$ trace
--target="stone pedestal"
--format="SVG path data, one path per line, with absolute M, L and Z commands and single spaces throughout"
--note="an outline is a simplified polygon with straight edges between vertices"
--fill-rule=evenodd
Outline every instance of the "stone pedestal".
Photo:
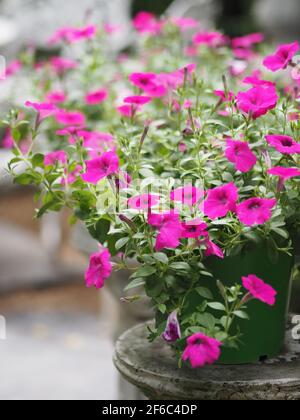
M 277 359 L 253 365 L 231 366 L 216 365 L 194 370 L 187 367 L 179 369 L 177 361 L 170 347 L 161 340 L 152 343 L 148 343 L 146 325 L 144 324 L 133 328 L 122 335 L 117 342 L 114 358 L 115 365 L 124 378 L 139 389 L 151 400 L 300 400 L 300 343 L 292 339 L 291 327 L 287 332 L 286 348 L 282 355 Z

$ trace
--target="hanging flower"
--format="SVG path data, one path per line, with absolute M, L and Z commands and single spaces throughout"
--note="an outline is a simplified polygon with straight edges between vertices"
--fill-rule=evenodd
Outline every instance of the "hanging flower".
M 70 126 L 85 126 L 86 124 L 86 119 L 85 115 L 81 112 L 77 111 L 69 111 L 61 109 L 57 111 L 55 116 L 58 123 L 63 125 Z
M 153 226 L 159 229 L 159 233 L 157 237 L 155 247 L 157 251 L 159 251 L 165 248 L 176 248 L 179 246 L 182 233 L 182 229 L 181 224 L 179 219 L 179 215 L 173 212 L 163 214 L 150 214 L 148 217 L 148 221 L 149 225 Z
M 247 142 L 228 139 L 226 142 L 227 146 L 225 154 L 227 158 L 230 162 L 234 163 L 237 170 L 244 173 L 248 172 L 256 165 L 257 159 L 255 155 L 251 150 Z
M 224 217 L 230 212 L 234 212 L 236 208 L 236 204 L 238 199 L 238 188 L 232 183 L 212 189 L 208 191 L 207 198 L 204 202 L 204 214 L 213 220 L 220 217 Z
M 112 265 L 110 261 L 111 256 L 108 249 L 104 248 L 99 250 L 100 252 L 92 254 L 90 258 L 90 262 L 88 270 L 86 271 L 85 278 L 87 287 L 95 287 L 99 289 L 103 288 L 105 280 L 109 278 L 112 272 Z
M 268 170 L 268 172 L 270 175 L 277 176 L 283 180 L 284 181 L 295 177 L 299 177 L 300 175 L 300 170 L 297 168 L 278 167 L 280 166 L 276 167 L 274 167 Z
M 48 92 L 47 96 L 46 94 L 46 99 L 49 103 L 56 104 L 64 103 L 66 100 L 67 99 L 65 93 L 62 91 L 50 91 L 52 92 Z
M 221 353 L 220 347 L 223 346 L 221 342 L 215 339 L 211 338 L 200 332 L 189 337 L 187 341 L 187 345 L 182 357 L 183 360 L 185 361 L 189 360 L 191 364 L 192 368 L 196 368 L 203 367 L 207 364 L 210 365 L 214 364 L 220 357 Z
M 275 108 L 277 104 L 279 98 L 274 87 L 267 87 L 257 86 L 245 92 L 239 92 L 237 96 L 237 104 L 239 109 L 247 114 L 251 115 L 254 120 L 266 114 L 271 110 Z
M 266 57 L 263 63 L 265 67 L 273 72 L 275 72 L 279 70 L 286 69 L 295 55 L 299 50 L 299 44 L 297 41 L 290 44 L 288 44 L 280 45 L 276 51 L 275 54 L 270 56 Z
M 269 145 L 273 147 L 279 152 L 283 154 L 291 155 L 292 154 L 300 154 L 300 144 L 298 143 L 290 137 L 285 135 L 268 135 L 267 134 L 266 139 Z
M 161 198 L 157 195 L 147 194 L 143 194 L 135 197 L 130 198 L 128 201 L 128 205 L 131 209 L 142 210 L 148 210 L 153 207 L 157 206 Z
M 25 105 L 26 107 L 30 107 L 34 109 L 38 112 L 40 120 L 44 119 L 50 116 L 52 116 L 56 114 L 57 110 L 56 106 L 50 103 L 35 103 L 30 101 L 26 101 Z
M 100 180 L 106 177 L 117 173 L 119 168 L 119 159 L 115 152 L 110 151 L 105 153 L 100 157 L 86 162 L 86 172 L 82 175 L 82 179 L 85 181 L 96 185 Z
M 202 236 L 207 237 L 208 235 L 207 228 L 208 228 L 207 224 L 200 219 L 197 219 L 186 222 L 181 223 L 182 230 L 182 237 L 185 238 L 198 238 Z
M 175 342 L 181 338 L 181 333 L 180 326 L 177 315 L 178 311 L 176 310 L 169 315 L 166 328 L 162 336 L 164 340 L 170 343 Z
M 64 165 L 65 164 L 67 163 L 67 155 L 65 151 L 56 151 L 54 152 L 53 152 L 46 154 L 44 158 L 44 162 L 45 166 L 53 166 L 58 162 Z
M 259 225 L 263 225 L 265 223 L 271 218 L 272 214 L 271 210 L 276 206 L 277 202 L 275 199 L 265 199 L 254 197 L 240 203 L 237 207 L 237 214 L 240 221 L 247 226 Z
M 187 186 L 179 188 L 176 189 L 171 191 L 170 195 L 170 199 L 173 201 L 183 203 L 184 205 L 193 206 L 199 202 L 204 196 L 204 191 L 192 185 L 187 185 Z
M 205 243 L 206 247 L 205 256 L 207 257 L 211 256 L 215 256 L 221 259 L 224 259 L 224 254 L 223 250 L 219 247 L 212 241 L 209 238 Z
M 254 275 L 250 275 L 247 277 L 243 277 L 242 280 L 244 288 L 249 291 L 249 292 L 254 298 L 259 300 L 271 306 L 274 306 L 276 302 L 276 297 L 277 293 L 272 287 L 256 276 Z
M 91 92 L 86 95 L 85 100 L 86 104 L 91 106 L 100 104 L 101 103 L 105 101 L 108 97 L 108 91 L 105 89 L 101 89 L 96 91 Z

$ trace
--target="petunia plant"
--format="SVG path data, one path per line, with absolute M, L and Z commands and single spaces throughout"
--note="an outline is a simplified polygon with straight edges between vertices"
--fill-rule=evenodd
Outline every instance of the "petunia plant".
M 134 19 L 133 25 L 140 37 L 135 51 L 127 56 L 123 54 L 108 63 L 99 45 L 104 32 L 95 27 L 61 29 L 50 39 L 51 43 L 64 42 L 66 49 L 79 42 L 85 43 L 78 61 L 58 57 L 42 64 L 33 63 L 39 74 L 35 75 L 35 101 L 27 101 L 25 107 L 14 109 L 3 122 L 14 156 L 9 165 L 9 172 L 20 185 L 33 184 L 37 186 L 36 200 L 39 205 L 37 216 L 66 207 L 73 211 L 72 223 L 82 219 L 93 238 L 99 242 L 99 251 L 91 256 L 86 275 L 86 286 L 100 289 L 105 285 L 113 269 L 120 270 L 126 268 L 133 271 L 124 292 L 124 301 L 130 303 L 140 297 L 128 292 L 142 286 L 156 311 L 156 324 L 149 331 L 150 341 L 160 337 L 173 345 L 181 361 L 189 361 L 192 367 L 201 367 L 218 361 L 223 347 L 236 348 L 243 339 L 243 332 L 236 327 L 236 320 L 246 319 L 249 302 L 255 299 L 269 306 L 275 305 L 277 292 L 254 272 L 248 273 L 231 288 L 214 277 L 210 270 L 210 260 L 239 255 L 253 245 L 266 247 L 270 260 L 276 260 L 281 253 L 292 255 L 293 234 L 300 228 L 300 144 L 299 81 L 294 78 L 297 62 L 292 60 L 299 49 L 298 43 L 280 46 L 275 54 L 266 57 L 262 33 L 230 40 L 220 32 L 205 32 L 195 19 L 160 19 L 143 12 Z

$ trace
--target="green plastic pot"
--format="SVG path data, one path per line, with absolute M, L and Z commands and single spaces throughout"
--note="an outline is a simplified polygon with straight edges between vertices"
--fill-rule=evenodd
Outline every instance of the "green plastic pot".
M 219 362 L 223 364 L 245 364 L 252 363 L 271 358 L 277 357 L 283 349 L 288 312 L 292 285 L 292 271 L 294 263 L 294 259 L 286 254 L 280 253 L 276 262 L 269 260 L 268 253 L 266 247 L 261 247 L 248 250 L 235 257 L 228 257 L 223 260 L 213 257 L 207 261 L 208 265 L 214 276 L 214 281 L 210 281 L 209 287 L 216 297 L 219 293 L 216 282 L 219 278 L 225 286 L 231 286 L 237 283 L 240 283 L 243 276 L 254 274 L 262 279 L 273 287 L 278 293 L 275 306 L 271 307 L 257 300 L 249 302 L 247 312 L 251 320 L 236 319 L 233 325 L 233 331 L 239 327 L 242 334 L 239 350 L 223 348 L 221 358 Z

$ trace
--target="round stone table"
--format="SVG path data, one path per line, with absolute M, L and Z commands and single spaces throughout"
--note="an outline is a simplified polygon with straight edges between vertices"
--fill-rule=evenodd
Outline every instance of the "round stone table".
M 277 359 L 251 365 L 233 366 L 215 365 L 195 370 L 185 367 L 179 369 L 176 359 L 169 346 L 159 339 L 153 343 L 148 343 L 146 325 L 142 324 L 130 329 L 120 337 L 116 344 L 114 359 L 115 366 L 126 380 L 137 387 L 149 400 L 300 400 L 300 342 L 293 340 L 291 328 L 287 330 L 286 351 Z

